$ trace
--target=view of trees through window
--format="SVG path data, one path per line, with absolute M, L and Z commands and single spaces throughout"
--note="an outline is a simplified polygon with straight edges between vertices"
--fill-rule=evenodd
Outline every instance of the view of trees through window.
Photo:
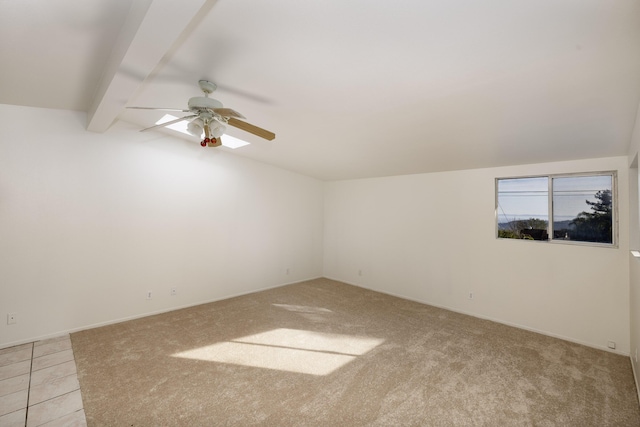
M 536 240 L 556 240 L 613 244 L 614 238 L 614 173 L 600 174 L 497 179 L 497 203 L 498 237 L 503 238 Z

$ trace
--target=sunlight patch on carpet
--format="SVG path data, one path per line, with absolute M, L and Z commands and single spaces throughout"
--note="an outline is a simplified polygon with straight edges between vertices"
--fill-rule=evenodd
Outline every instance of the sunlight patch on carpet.
M 282 328 L 256 334 L 173 354 L 173 357 L 208 361 L 315 375 L 327 375 L 380 345 L 384 340 L 374 338 L 348 335 L 323 333 L 311 331 Z
M 303 306 L 299 305 L 284 304 L 280 304 L 274 303 L 273 306 L 294 312 L 308 313 L 319 314 L 332 313 L 332 311 L 328 309 L 320 307 Z

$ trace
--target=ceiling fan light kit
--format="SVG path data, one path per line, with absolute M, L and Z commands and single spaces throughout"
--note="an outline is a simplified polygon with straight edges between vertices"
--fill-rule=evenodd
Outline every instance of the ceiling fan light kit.
M 188 132 L 194 136 L 199 137 L 202 135 L 204 127 L 204 123 L 202 119 L 198 117 L 188 123 L 187 128 Z
M 221 145 L 221 138 L 212 137 L 211 133 L 210 128 L 209 126 L 205 126 L 204 131 L 205 129 L 205 137 L 200 143 L 202 147 L 208 146 L 209 147 L 217 147 Z
M 225 133 L 227 124 L 265 139 L 272 140 L 276 137 L 274 133 L 237 119 L 246 119 L 243 115 L 230 108 L 225 108 L 221 102 L 208 96 L 218 87 L 213 83 L 206 80 L 199 80 L 199 85 L 205 96 L 191 97 L 188 102 L 188 109 L 184 110 L 147 107 L 126 107 L 133 109 L 141 109 L 175 111 L 179 111 L 192 114 L 164 123 L 140 130 L 145 131 L 183 121 L 188 120 L 187 130 L 191 134 L 200 138 L 204 130 L 205 138 L 200 142 L 201 146 L 217 147 L 221 145 L 221 136 Z
M 209 129 L 212 136 L 217 138 L 222 136 L 226 130 L 226 127 L 222 124 L 216 120 L 212 120 L 209 124 Z

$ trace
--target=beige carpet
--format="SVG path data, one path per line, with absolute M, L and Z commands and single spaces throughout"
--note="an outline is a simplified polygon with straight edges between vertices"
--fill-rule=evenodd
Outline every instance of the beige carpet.
M 71 334 L 88 426 L 360 426 L 640 426 L 640 411 L 629 358 L 328 280 L 319 279 L 236 298 Z

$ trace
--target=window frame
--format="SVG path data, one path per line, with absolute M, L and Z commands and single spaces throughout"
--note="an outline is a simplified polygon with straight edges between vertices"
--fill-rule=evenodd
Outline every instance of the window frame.
M 496 240 L 530 240 L 528 239 L 516 239 L 503 237 L 499 237 L 499 205 L 498 201 L 499 193 L 498 188 L 500 180 L 509 180 L 539 178 L 547 178 L 548 184 L 548 211 L 547 228 L 548 240 L 531 240 L 535 242 L 584 246 L 590 246 L 610 248 L 619 248 L 619 238 L 618 234 L 619 226 L 618 207 L 617 170 L 611 171 L 581 172 L 570 173 L 548 174 L 516 176 L 507 176 L 495 178 L 494 186 L 495 196 L 494 222 L 495 226 L 495 236 Z M 608 243 L 568 240 L 553 237 L 553 220 L 554 216 L 553 195 L 553 178 L 589 177 L 590 176 L 611 176 L 612 188 L 611 187 L 612 197 L 612 242 Z

